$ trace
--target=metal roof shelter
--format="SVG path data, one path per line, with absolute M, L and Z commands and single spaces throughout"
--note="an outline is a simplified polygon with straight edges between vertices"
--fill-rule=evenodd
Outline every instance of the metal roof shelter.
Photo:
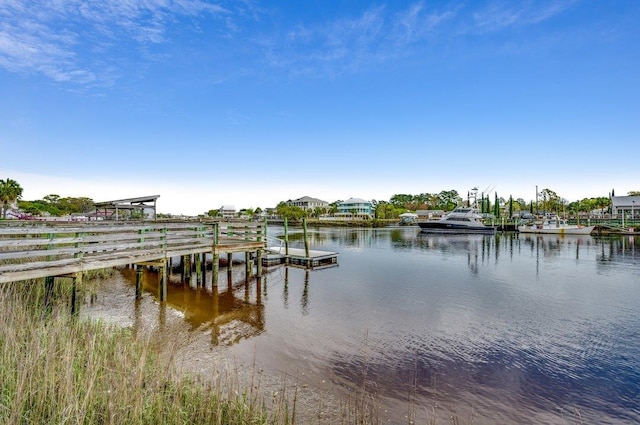
M 117 221 L 119 218 L 119 210 L 132 211 L 140 210 L 143 220 L 145 216 L 143 211 L 148 210 L 152 210 L 151 219 L 156 220 L 156 202 L 160 195 L 151 195 L 153 196 L 148 196 L 100 202 L 95 203 L 96 211 L 104 211 L 105 218 L 111 218 Z

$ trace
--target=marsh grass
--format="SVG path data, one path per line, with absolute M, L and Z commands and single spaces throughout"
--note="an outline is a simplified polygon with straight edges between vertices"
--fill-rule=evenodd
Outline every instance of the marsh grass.
M 308 389 L 294 378 L 284 378 L 276 391 L 262 388 L 261 374 L 255 364 L 248 384 L 239 378 L 241 371 L 230 372 L 221 367 L 216 379 L 186 373 L 176 366 L 181 355 L 177 349 L 160 349 L 156 335 L 71 316 L 68 307 L 72 279 L 58 279 L 49 300 L 42 280 L 0 285 L 0 424 L 203 424 L 375 424 L 386 422 L 377 395 L 375 382 L 369 379 L 366 335 L 362 377 L 350 394 L 331 406 L 321 395 L 311 403 L 301 395 Z M 93 277 L 94 282 L 85 277 L 78 290 L 92 293 L 106 273 Z M 417 409 L 416 400 L 410 397 L 408 414 L 401 423 L 414 424 Z M 436 424 L 438 415 L 434 409 L 427 424 Z M 455 417 L 445 419 L 444 423 L 459 423 Z M 309 412 L 315 412 L 310 420 Z
M 130 330 L 112 327 L 102 323 L 75 319 L 69 315 L 65 303 L 55 304 L 44 318 L 41 313 L 45 308 L 41 285 L 21 286 L 10 284 L 0 286 L 0 423 L 7 424 L 73 423 L 78 424 L 157 424 L 161 423 L 254 424 L 272 423 L 265 407 L 239 391 L 223 391 L 216 386 L 185 377 L 176 376 L 167 362 L 154 354 L 151 340 L 135 337 Z M 290 423 L 290 418 L 279 411 L 277 423 Z

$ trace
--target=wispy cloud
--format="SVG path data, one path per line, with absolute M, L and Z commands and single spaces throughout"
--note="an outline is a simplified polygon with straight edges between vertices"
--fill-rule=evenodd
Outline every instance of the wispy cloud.
M 104 84 L 112 80 L 113 76 L 104 74 L 114 67 L 104 65 L 104 50 L 110 48 L 115 48 L 120 44 L 133 42 L 141 49 L 146 46 L 164 42 L 166 30 L 173 22 L 176 16 L 195 16 L 203 14 L 227 14 L 226 8 L 201 0 L 104 0 L 97 2 L 87 2 L 79 0 L 38 0 L 27 2 L 19 0 L 5 0 L 0 3 L 0 66 L 12 72 L 29 73 L 39 73 L 59 82 L 71 82 L 79 85 Z
M 442 25 L 455 16 L 455 8 L 448 10 L 435 10 L 425 6 L 423 2 L 418 2 L 401 11 L 391 11 L 387 6 L 374 6 L 351 18 L 342 17 L 333 21 L 309 24 L 299 23 L 288 31 L 283 39 L 275 39 L 263 40 L 266 54 L 272 66 L 289 68 L 292 74 L 300 74 L 322 76 L 356 72 L 363 68 L 390 61 L 405 54 L 414 44 L 422 42 Z
M 530 1 L 522 2 L 500 1 L 494 1 L 473 13 L 471 22 L 468 28 L 469 32 L 484 33 L 496 31 L 511 27 L 538 24 L 547 20 L 563 12 L 574 4 L 576 0 L 552 0 L 550 1 Z
M 400 57 L 417 54 L 434 41 L 463 34 L 480 35 L 525 25 L 536 25 L 562 13 L 577 0 L 548 0 L 513 2 L 505 0 L 491 0 L 487 2 L 451 3 L 414 2 L 399 10 L 394 3 L 372 6 L 348 16 L 341 16 L 325 21 L 298 21 L 285 28 L 270 19 L 277 14 L 256 0 L 239 0 L 224 7 L 205 0 L 106 0 L 91 2 L 80 0 L 33 0 L 27 3 L 22 0 L 0 0 L 0 67 L 13 72 L 42 74 L 56 81 L 85 86 L 108 86 L 132 69 L 146 70 L 147 61 L 165 60 L 167 56 L 161 46 L 171 45 L 176 31 L 209 32 L 238 50 L 241 63 L 220 65 L 227 68 L 218 75 L 243 75 L 246 69 L 261 73 L 256 61 L 262 59 L 268 70 L 276 69 L 289 76 L 328 77 L 349 73 L 391 62 Z M 210 17 L 218 18 L 215 30 L 211 26 Z M 189 18 L 189 28 L 183 29 L 184 18 Z

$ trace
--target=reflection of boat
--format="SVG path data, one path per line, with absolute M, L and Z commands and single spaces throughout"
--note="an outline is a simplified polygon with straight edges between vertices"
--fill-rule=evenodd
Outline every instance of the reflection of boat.
M 417 223 L 423 232 L 428 233 L 495 233 L 497 228 L 485 226 L 481 220 L 482 218 L 477 209 L 472 207 L 457 207 L 447 215 L 437 220 L 418 221 Z
M 587 235 L 591 233 L 596 226 L 588 226 L 572 225 L 568 224 L 566 220 L 558 217 L 549 217 L 542 220 L 528 222 L 519 226 L 518 227 L 518 231 L 522 233 L 554 234 L 570 234 Z

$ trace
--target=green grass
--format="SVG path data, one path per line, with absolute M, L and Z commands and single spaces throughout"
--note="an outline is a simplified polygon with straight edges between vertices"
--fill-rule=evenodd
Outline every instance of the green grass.
M 286 402 L 275 412 L 268 412 L 265 406 L 256 400 L 251 400 L 246 394 L 215 387 L 185 376 L 176 376 L 169 364 L 154 354 L 152 341 L 139 339 L 128 330 L 116 328 L 99 322 L 92 322 L 71 318 L 65 302 L 56 304 L 45 314 L 41 285 L 30 285 L 31 291 L 24 285 L 9 284 L 0 287 L 0 415 L 0 424 L 244 424 L 291 423 Z
M 321 399 L 316 406 L 302 406 L 298 396 L 303 388 L 283 382 L 282 387 L 268 397 L 262 394 L 259 377 L 244 389 L 240 387 L 239 380 L 222 371 L 215 380 L 205 380 L 178 372 L 174 365 L 174 354 L 155 348 L 157 344 L 150 335 L 145 336 L 107 323 L 78 318 L 71 315 L 68 307 L 71 279 L 57 279 L 54 293 L 46 297 L 43 279 L 0 285 L 0 424 L 195 424 L 286 425 L 300 423 L 369 425 L 384 422 L 375 392 L 368 391 L 366 367 L 359 387 L 348 397 L 339 401 L 338 411 L 326 417 L 323 413 L 327 407 Z M 317 411 L 314 422 L 297 418 L 296 410 Z M 413 424 L 418 405 L 411 401 L 404 423 Z M 77 291 L 93 292 L 96 283 L 84 278 Z M 426 424 L 435 425 L 439 414 L 434 411 Z M 449 416 L 444 423 L 461 423 L 456 416 Z

